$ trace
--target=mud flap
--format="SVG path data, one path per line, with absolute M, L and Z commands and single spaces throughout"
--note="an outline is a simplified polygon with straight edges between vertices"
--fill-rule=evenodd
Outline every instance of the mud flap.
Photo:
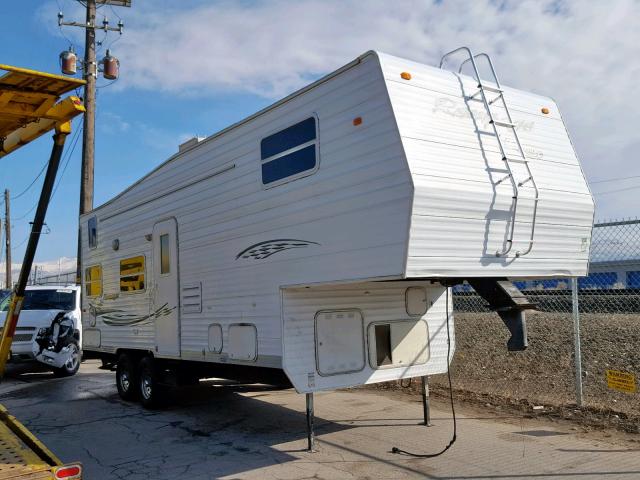
M 522 351 L 526 349 L 528 345 L 526 322 L 525 314 L 524 310 L 531 309 L 535 309 L 535 305 L 530 302 L 511 282 L 504 278 L 475 278 L 466 280 L 482 298 L 487 301 L 491 310 L 496 311 L 508 329 L 511 335 L 507 343 L 507 347 L 509 351 Z

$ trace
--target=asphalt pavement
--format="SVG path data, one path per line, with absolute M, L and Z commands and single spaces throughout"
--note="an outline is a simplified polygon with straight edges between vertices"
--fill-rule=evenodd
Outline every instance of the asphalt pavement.
M 397 479 L 414 478 L 437 479 L 640 479 L 640 442 L 633 439 L 606 441 L 606 435 L 591 436 L 568 424 L 557 424 L 538 419 L 520 419 L 508 415 L 482 414 L 459 405 L 457 441 L 449 451 L 437 458 L 416 458 L 391 452 L 393 446 L 419 453 L 438 452 L 448 443 L 452 432 L 452 418 L 446 404 L 438 402 L 433 406 L 433 427 L 422 426 L 422 406 L 418 397 L 357 389 L 315 394 L 317 452 L 306 452 L 305 396 L 263 385 L 240 385 L 228 382 L 208 380 L 197 386 L 176 391 L 171 405 L 156 411 L 145 410 L 137 404 L 122 401 L 117 394 L 113 373 L 99 370 L 97 362 L 85 362 L 75 377 L 60 380 L 46 372 L 29 373 L 24 369 L 12 368 L 0 387 L 0 401 L 65 461 L 83 461 L 86 479 L 267 479 Z

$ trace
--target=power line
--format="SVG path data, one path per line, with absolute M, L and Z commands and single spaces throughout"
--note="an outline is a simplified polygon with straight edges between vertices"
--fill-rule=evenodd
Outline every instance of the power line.
M 44 172 L 48 164 L 48 160 L 42 167 L 40 171 L 30 184 L 26 187 L 23 191 L 16 195 L 11 197 L 12 201 L 19 198 L 29 191 L 31 188 Z
M 77 143 L 80 136 L 79 134 L 82 130 L 82 126 L 75 131 L 73 137 L 71 141 L 72 146 L 71 149 L 66 152 L 66 162 L 57 183 L 54 187 L 51 198 L 53 198 L 53 195 L 57 189 L 61 181 L 70 159 L 75 149 Z M 25 218 L 37 207 L 38 203 L 36 202 L 31 208 L 22 215 L 16 218 L 12 218 L 13 222 L 19 221 Z M 45 165 L 45 168 L 48 164 L 48 161 Z
M 65 173 L 70 160 L 80 137 L 79 133 L 82 131 L 82 127 L 77 130 L 76 135 L 74 139 L 72 139 L 72 145 L 66 160 L 59 178 L 57 184 L 55 185 L 51 195 L 52 200 L 58 188 L 61 183 Z
M 591 181 L 590 184 L 603 183 L 613 182 L 618 181 L 624 181 L 626 180 L 640 178 L 640 175 L 634 175 L 636 176 L 631 176 L 614 178 L 601 180 Z
M 640 184 L 635 186 L 627 187 L 626 188 L 616 189 L 600 192 L 594 192 L 594 195 L 603 195 L 620 192 L 633 190 L 638 189 L 640 188 Z

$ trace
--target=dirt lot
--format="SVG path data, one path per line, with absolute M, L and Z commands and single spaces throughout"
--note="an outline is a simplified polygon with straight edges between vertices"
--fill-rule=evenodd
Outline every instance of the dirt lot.
M 456 351 L 452 367 L 452 377 L 457 398 L 481 405 L 490 404 L 520 410 L 530 415 L 533 406 L 545 406 L 544 410 L 534 412 L 568 418 L 575 418 L 589 425 L 613 425 L 629 432 L 640 432 L 640 391 L 632 394 L 614 391 L 607 387 L 606 369 L 622 370 L 640 376 L 640 316 L 615 314 L 581 314 L 581 323 L 584 408 L 576 409 L 573 344 L 573 324 L 570 314 L 533 312 L 528 314 L 529 348 L 523 352 L 508 352 L 506 348 L 508 332 L 496 314 L 486 313 L 455 313 Z M 444 392 L 448 387 L 445 375 L 432 377 L 431 382 L 436 393 Z

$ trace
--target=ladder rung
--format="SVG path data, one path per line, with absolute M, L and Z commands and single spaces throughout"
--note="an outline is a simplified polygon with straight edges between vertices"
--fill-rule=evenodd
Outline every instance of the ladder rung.
M 491 105 L 502 98 L 502 94 L 499 94 L 498 96 L 489 101 L 488 102 L 489 105 Z
M 479 88 L 490 92 L 503 94 L 503 90 L 499 88 L 493 87 L 487 85 L 479 84 L 478 86 Z
M 495 120 L 493 120 L 490 122 L 497 126 L 499 126 L 511 128 L 515 128 L 516 126 L 515 124 L 507 122 L 503 122 Z
M 529 160 L 523 159 L 517 159 L 505 157 L 503 157 L 502 160 L 504 161 L 516 163 L 526 164 L 528 161 Z

